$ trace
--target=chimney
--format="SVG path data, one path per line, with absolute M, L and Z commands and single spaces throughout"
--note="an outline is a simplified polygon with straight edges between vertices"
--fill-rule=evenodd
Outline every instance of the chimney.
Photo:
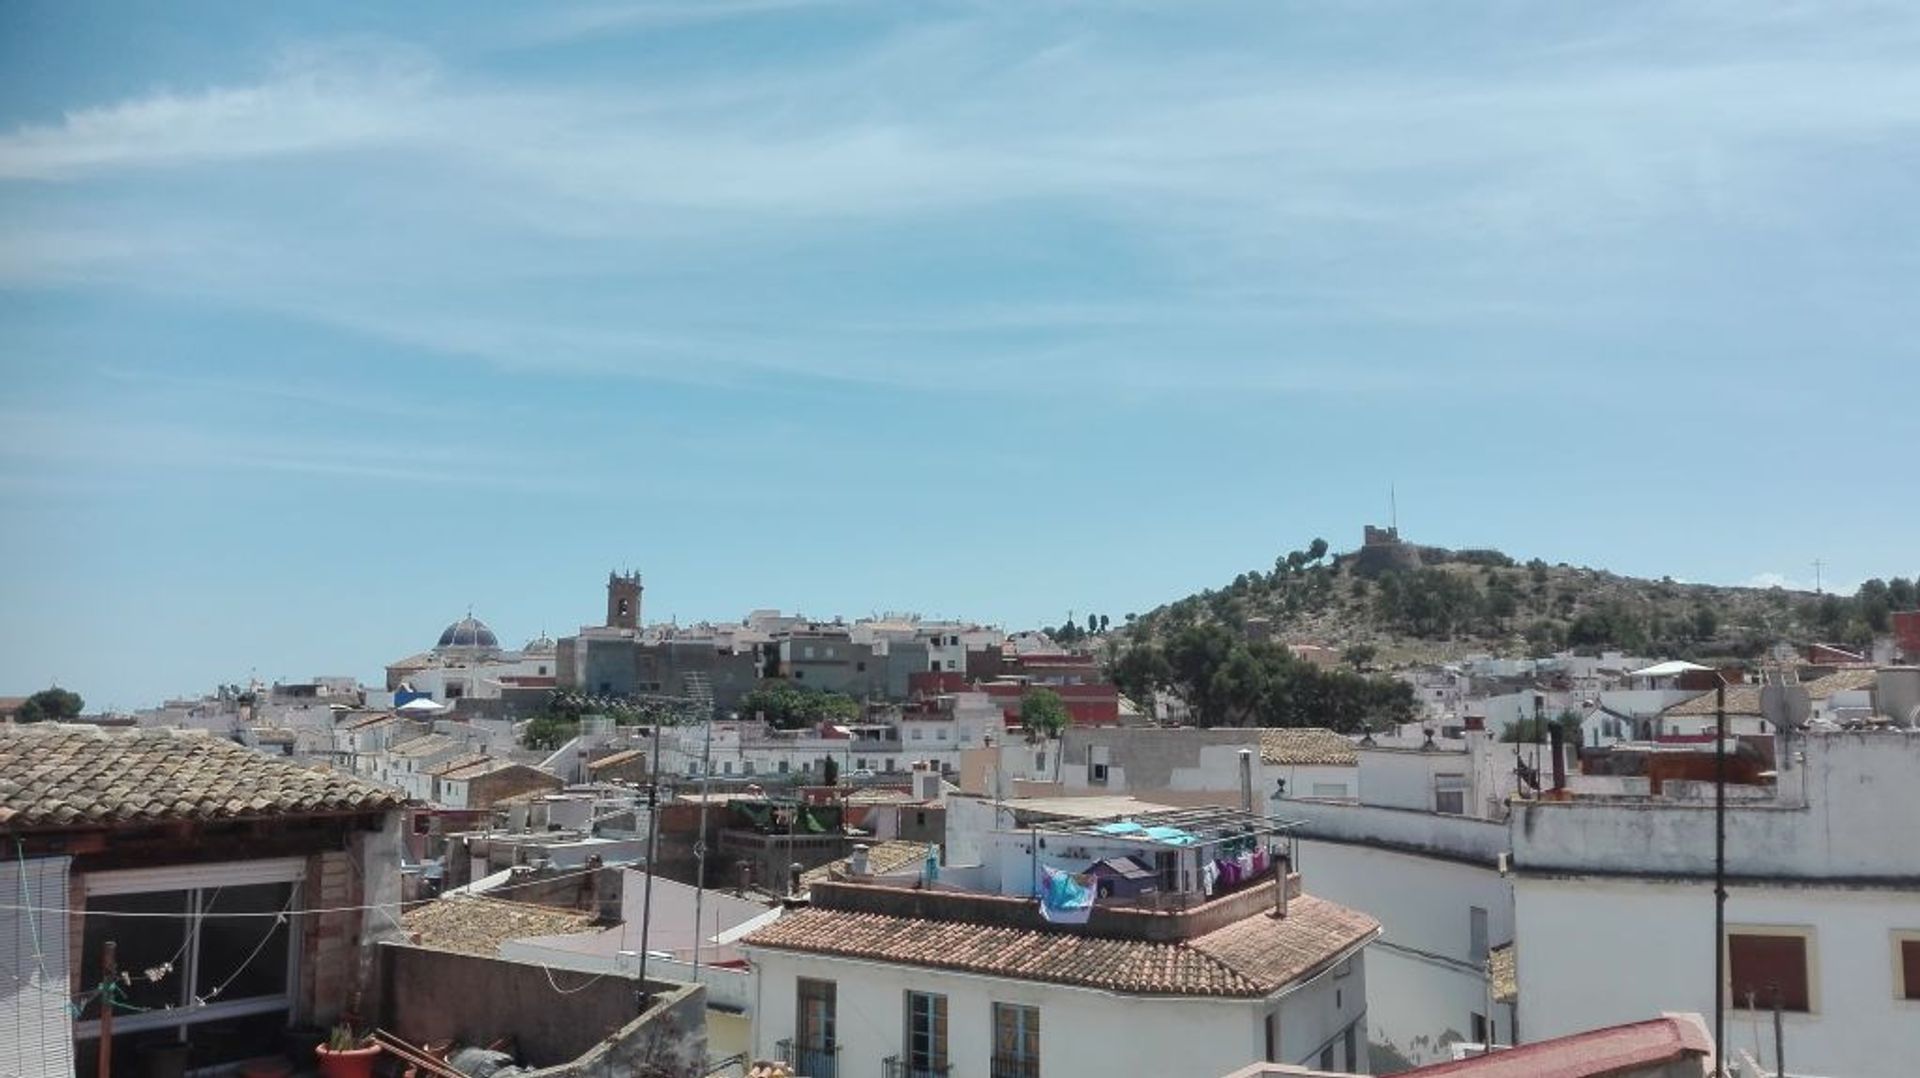
M 596 904 L 597 919 L 603 924 L 618 924 L 623 918 L 623 898 L 624 870 L 617 868 L 601 868 L 589 877 L 594 881 L 594 896 Z
M 1292 871 L 1292 858 L 1290 852 L 1277 854 L 1274 859 L 1276 883 L 1275 916 L 1284 920 L 1288 913 Z
M 869 846 L 865 844 L 855 844 L 848 860 L 848 868 L 850 873 L 857 876 L 869 876 Z
M 1251 814 L 1254 810 L 1254 803 L 1252 769 L 1252 750 L 1243 747 L 1239 752 L 1239 761 L 1242 811 Z
M 788 892 L 789 896 L 797 896 L 800 890 L 799 885 L 804 868 L 800 862 L 792 862 L 789 867 L 789 883 Z
M 1552 761 L 1553 789 L 1557 791 L 1564 790 L 1567 786 L 1566 763 L 1564 748 L 1564 732 L 1558 724 L 1548 726 L 1548 731 Z

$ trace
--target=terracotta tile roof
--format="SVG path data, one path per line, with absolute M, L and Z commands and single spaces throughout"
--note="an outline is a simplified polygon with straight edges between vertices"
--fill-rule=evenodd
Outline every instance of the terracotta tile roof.
M 1860 668 L 1839 671 L 1807 682 L 1805 686 L 1811 699 L 1825 699 L 1838 692 L 1851 691 L 1871 688 L 1876 684 L 1877 670 L 1870 668 Z
M 1760 686 L 1753 684 L 1740 684 L 1727 687 L 1725 695 L 1725 706 L 1727 715 L 1748 716 L 1761 716 Z M 1716 692 L 1709 690 L 1667 708 L 1662 714 L 1672 716 L 1713 716 L 1716 712 Z
M 589 762 L 586 766 L 589 771 L 597 770 L 620 765 L 636 760 L 644 760 L 646 753 L 645 748 L 632 748 L 609 755 Z
M 457 781 L 474 779 L 511 766 L 521 766 L 486 755 L 481 755 L 474 757 L 466 758 L 457 766 L 436 772 L 438 777 Z
M 388 748 L 389 756 L 404 758 L 414 758 L 426 756 L 458 747 L 458 743 L 452 738 L 446 735 L 429 733 L 403 741 Z
M 471 896 L 442 898 L 402 913 L 401 921 L 406 931 L 421 946 L 445 951 L 493 957 L 498 955 L 502 942 L 525 937 L 567 935 L 593 932 L 599 929 L 592 915 L 579 911 L 484 897 Z
M 445 776 L 451 772 L 463 770 L 475 764 L 491 759 L 485 752 L 476 752 L 456 756 L 429 766 L 426 770 L 426 774 L 434 776 Z
M 1604 1078 L 1625 1073 L 1652 1073 L 1655 1067 L 1700 1059 L 1711 1053 L 1711 1040 L 1699 1015 L 1674 1014 L 1650 1021 L 1614 1026 L 1537 1042 L 1461 1060 L 1415 1068 L 1401 1073 L 1401 1078 L 1441 1078 L 1455 1075 L 1476 1078 Z
M 1352 740 L 1330 729 L 1309 727 L 1288 729 L 1263 729 L 1260 734 L 1262 762 L 1269 764 L 1302 766 L 1313 765 L 1340 766 L 1357 766 L 1357 751 Z
M 1824 700 L 1839 692 L 1870 688 L 1875 684 L 1876 670 L 1867 668 L 1840 671 L 1802 683 L 1811 700 Z M 1753 683 L 1728 686 L 1726 694 L 1726 710 L 1729 715 L 1761 716 L 1761 686 Z M 1715 712 L 1715 692 L 1707 691 L 1667 708 L 1664 715 L 1712 716 Z
M 883 875 L 923 862 L 931 846 L 925 843 L 891 840 L 872 845 L 868 853 L 869 873 Z M 843 875 L 851 859 L 845 858 L 809 869 L 799 877 L 803 890 L 816 881 L 832 878 L 836 869 Z
M 14 828 L 91 826 L 178 819 L 225 819 L 384 809 L 405 803 L 405 794 L 346 774 L 315 770 L 252 750 L 199 730 L 118 729 L 62 724 L 39 724 L 0 731 L 0 827 Z
M 1153 942 L 980 924 L 967 921 L 926 919 L 818 908 L 795 910 L 743 941 L 746 946 L 832 955 L 1144 995 L 1265 997 L 1379 933 L 1378 922 L 1363 914 L 1308 895 L 1293 900 L 1285 920 L 1263 911 L 1196 938 L 1180 942 Z

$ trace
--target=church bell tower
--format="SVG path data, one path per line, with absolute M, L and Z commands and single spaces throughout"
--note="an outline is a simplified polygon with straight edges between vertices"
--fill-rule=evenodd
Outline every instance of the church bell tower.
M 633 630 L 639 628 L 643 586 L 638 571 L 625 574 L 610 572 L 607 588 L 607 608 L 606 627 Z

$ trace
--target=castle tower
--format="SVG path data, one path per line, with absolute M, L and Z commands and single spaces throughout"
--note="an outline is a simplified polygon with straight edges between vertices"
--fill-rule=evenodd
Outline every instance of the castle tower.
M 642 588 L 641 577 L 638 572 L 623 574 L 612 572 L 609 577 L 607 588 L 607 605 L 606 626 L 612 628 L 637 629 L 640 623 Z

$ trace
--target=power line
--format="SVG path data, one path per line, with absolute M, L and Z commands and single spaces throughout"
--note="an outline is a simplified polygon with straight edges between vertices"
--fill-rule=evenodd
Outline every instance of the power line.
M 261 917 L 276 918 L 284 915 L 277 911 L 237 911 L 217 913 L 188 913 L 121 911 L 41 907 L 19 904 L 0 904 L 0 910 L 8 911 L 58 914 L 70 917 L 114 917 L 131 919 L 192 920 L 208 917 L 227 918 Z M 507 884 L 478 894 L 441 896 L 453 900 L 466 897 L 490 897 L 495 893 L 557 882 L 596 873 L 601 870 L 597 867 L 545 877 L 516 884 Z M 405 905 L 401 900 L 394 902 L 295 910 L 295 915 L 308 916 L 383 910 Z

